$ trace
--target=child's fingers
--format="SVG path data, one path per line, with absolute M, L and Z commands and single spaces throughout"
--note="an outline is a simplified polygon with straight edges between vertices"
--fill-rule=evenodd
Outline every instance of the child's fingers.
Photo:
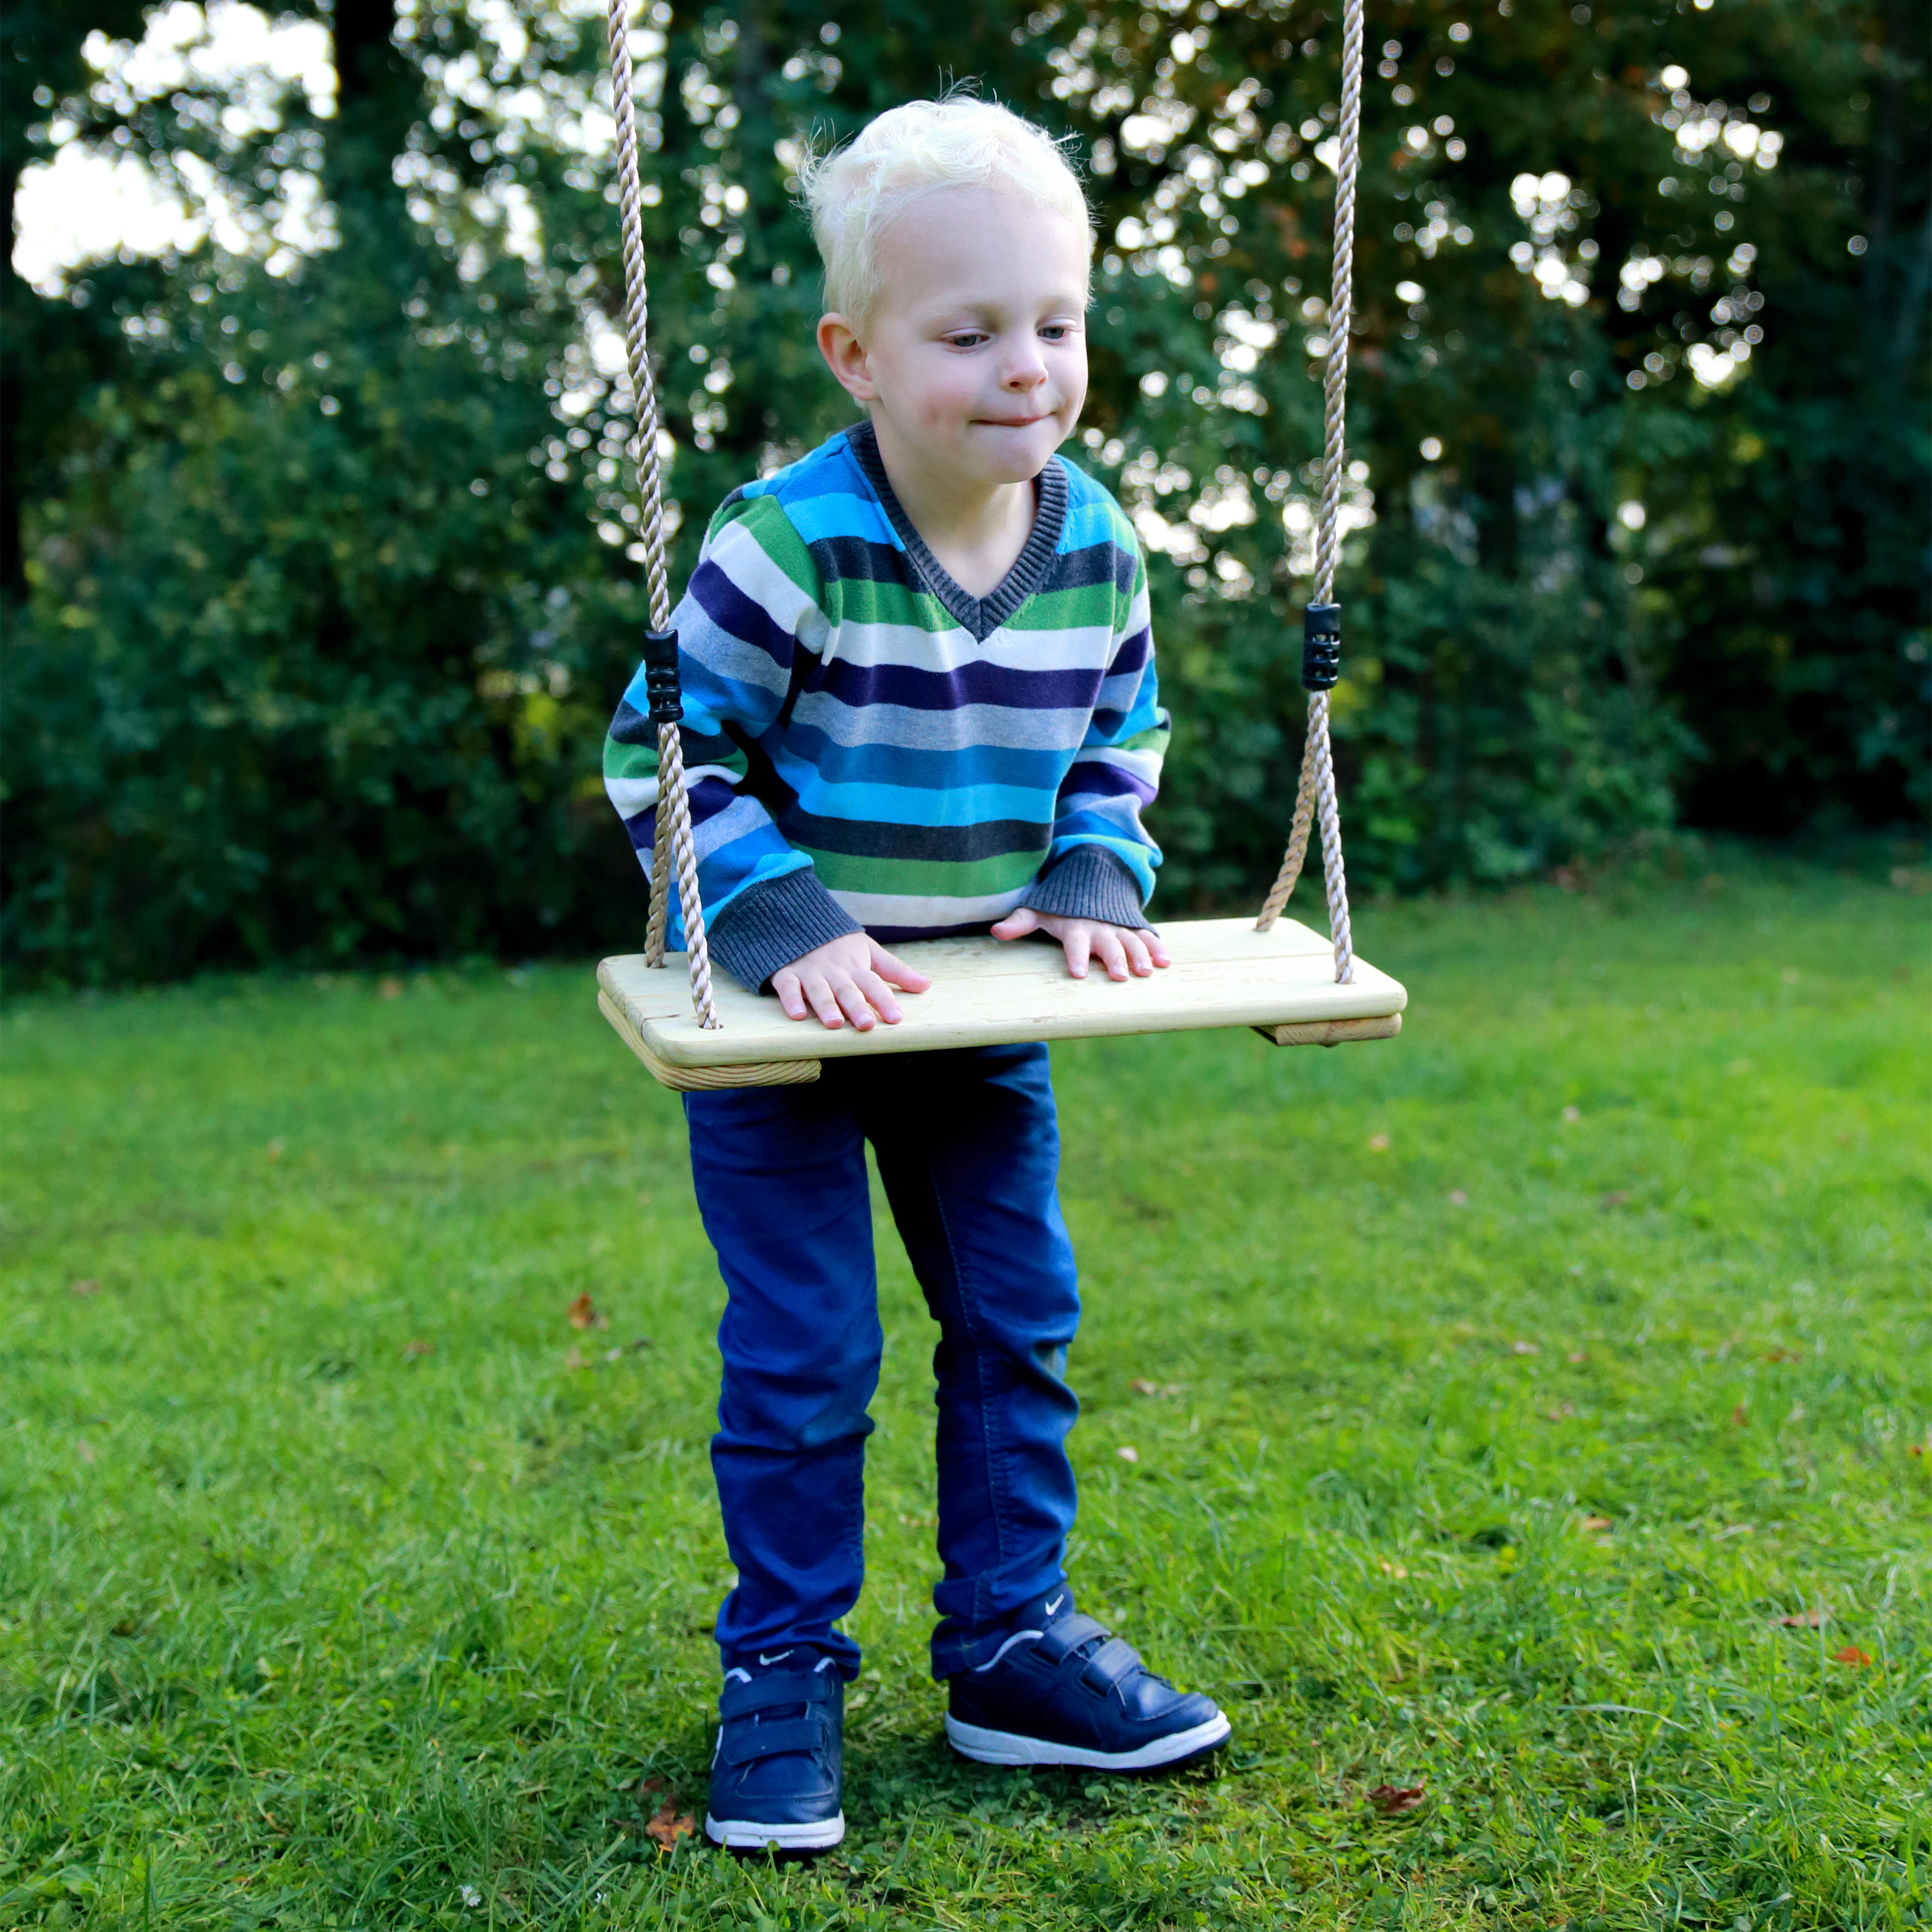
M 932 983 L 929 976 L 902 962 L 894 955 L 874 944 L 872 947 L 872 970 L 882 980 L 906 992 L 916 992 L 927 989 Z
M 1172 956 L 1158 934 L 1150 929 L 1143 929 L 1137 936 L 1143 941 L 1152 964 L 1156 968 L 1165 968 L 1172 964 Z
M 855 984 L 883 1021 L 890 1025 L 898 1023 L 903 1016 L 888 984 L 878 973 L 861 970 L 854 974 Z
M 991 927 L 991 934 L 998 940 L 1012 940 L 1040 928 L 1040 916 L 1030 908 L 1022 907 Z
M 1101 926 L 1095 932 L 1093 939 L 1093 950 L 1112 980 L 1124 981 L 1130 976 L 1122 932 L 1110 926 Z
M 1146 940 L 1149 934 L 1128 929 L 1122 933 L 1121 943 L 1127 967 L 1131 973 L 1138 976 L 1150 976 L 1154 968 Z
M 842 977 L 833 988 L 837 1004 L 856 1030 L 871 1030 L 876 1023 L 875 1016 L 867 996 L 854 977 Z
M 1092 948 L 1092 934 L 1083 926 L 1076 925 L 1062 941 L 1070 975 L 1078 979 L 1086 976 Z
M 807 1017 L 808 1008 L 801 987 L 800 976 L 789 968 L 772 975 L 772 990 L 786 1016 L 793 1020 L 802 1020 Z
M 814 1013 L 826 1028 L 836 1030 L 844 1024 L 844 1017 L 829 980 L 822 974 L 814 973 L 801 980 L 802 994 Z

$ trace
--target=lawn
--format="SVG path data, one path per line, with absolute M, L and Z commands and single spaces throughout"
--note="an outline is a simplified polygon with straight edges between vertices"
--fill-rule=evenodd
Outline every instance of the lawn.
M 243 981 L 0 1009 L 0 1256 L 6 1372 L 0 1456 L 0 1924 L 196 1928 L 1884 1927 L 1932 1923 L 1932 904 L 1926 872 L 1876 848 L 1839 872 L 1725 849 L 1683 880 L 1632 875 L 1490 901 L 1361 909 L 1360 943 L 1412 990 L 1396 1042 L 1281 1052 L 1243 1032 L 1081 1044 L 1054 1053 L 1067 1140 L 1064 1195 L 1084 1270 L 1075 1587 L 1162 1669 L 1219 1696 L 1236 1728 L 1218 1768 L 1140 1781 L 986 1770 L 949 1757 L 924 1658 L 933 1559 L 928 1319 L 886 1223 L 880 1228 L 886 1355 L 872 1460 L 864 1675 L 849 1702 L 847 1841 L 816 1865 L 731 1862 L 674 1832 L 703 1800 L 717 1664 L 706 1632 L 727 1570 L 706 1461 L 721 1289 L 693 1211 L 680 1114 L 597 1018 L 587 966 Z

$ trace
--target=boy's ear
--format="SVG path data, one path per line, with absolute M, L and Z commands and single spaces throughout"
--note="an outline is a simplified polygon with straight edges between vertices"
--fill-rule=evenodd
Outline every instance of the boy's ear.
M 817 342 L 821 354 L 835 378 L 856 400 L 869 401 L 877 398 L 878 391 L 870 369 L 868 354 L 847 317 L 839 313 L 824 314 L 817 328 Z

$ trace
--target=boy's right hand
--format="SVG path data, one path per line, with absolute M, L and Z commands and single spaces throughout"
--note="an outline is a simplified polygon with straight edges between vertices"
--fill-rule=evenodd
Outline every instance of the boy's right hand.
M 828 1029 L 838 1029 L 849 1020 L 855 1029 L 868 1031 L 880 1020 L 896 1024 L 903 1016 L 891 990 L 895 987 L 911 994 L 922 992 L 932 984 L 928 977 L 904 964 L 862 933 L 845 934 L 809 952 L 772 976 L 771 986 L 785 1013 L 794 1020 L 805 1020 L 810 1010 Z

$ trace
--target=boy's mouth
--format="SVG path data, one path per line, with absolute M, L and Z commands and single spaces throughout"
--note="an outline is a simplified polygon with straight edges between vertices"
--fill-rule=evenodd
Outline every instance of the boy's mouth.
M 978 419 L 984 424 L 989 426 L 1017 428 L 1029 427 L 1048 419 L 1051 412 L 1042 412 L 1036 416 L 1015 418 Z

